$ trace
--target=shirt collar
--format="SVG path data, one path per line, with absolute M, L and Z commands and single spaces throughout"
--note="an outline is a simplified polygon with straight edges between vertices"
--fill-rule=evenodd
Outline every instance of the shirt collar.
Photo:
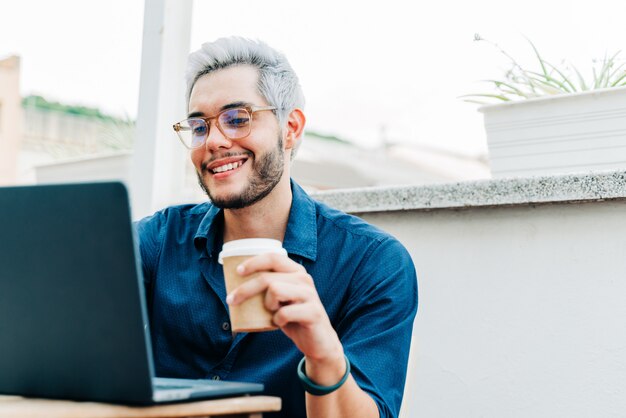
M 316 209 L 315 203 L 298 184 L 291 180 L 292 202 L 285 235 L 283 245 L 289 254 L 294 254 L 315 261 L 317 256 L 317 232 Z M 223 243 L 223 210 L 213 205 L 209 205 L 209 209 L 203 218 L 194 237 L 194 243 L 199 250 L 205 242 L 207 252 L 210 257 L 221 250 Z
M 209 203 L 209 208 L 202 220 L 194 237 L 194 244 L 200 251 L 205 243 L 208 256 L 211 257 L 216 251 L 220 251 L 223 243 L 223 210 Z
M 317 255 L 317 230 L 316 207 L 315 203 L 298 184 L 291 180 L 292 198 L 292 203 L 283 245 L 289 254 L 295 254 L 306 258 L 315 262 Z

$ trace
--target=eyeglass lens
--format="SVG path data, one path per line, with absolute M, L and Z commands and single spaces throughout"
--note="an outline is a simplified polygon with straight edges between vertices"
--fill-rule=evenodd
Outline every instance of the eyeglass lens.
M 250 131 L 250 113 L 245 109 L 229 109 L 220 113 L 217 117 L 218 128 L 228 139 L 239 139 L 248 135 Z M 196 148 L 203 145 L 208 135 L 209 127 L 204 119 L 198 118 L 191 118 L 181 123 L 183 128 L 182 132 L 185 142 L 192 148 Z

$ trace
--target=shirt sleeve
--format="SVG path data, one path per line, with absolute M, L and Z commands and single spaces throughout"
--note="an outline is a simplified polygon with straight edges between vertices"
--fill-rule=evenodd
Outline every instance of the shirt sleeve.
M 414 265 L 408 252 L 396 239 L 389 237 L 370 249 L 361 262 L 352 278 L 350 295 L 345 305 L 337 329 L 345 352 L 352 364 L 352 374 L 361 388 L 370 394 L 377 404 L 381 418 L 397 417 L 400 409 L 406 376 L 412 331 L 418 303 L 417 277 Z

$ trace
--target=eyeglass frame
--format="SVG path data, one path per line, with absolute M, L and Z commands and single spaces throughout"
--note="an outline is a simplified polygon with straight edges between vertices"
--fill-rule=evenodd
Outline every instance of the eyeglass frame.
M 210 120 L 215 119 L 218 121 L 214 124 L 224 137 L 232 141 L 236 141 L 248 137 L 252 131 L 252 115 L 258 111 L 276 110 L 279 108 L 272 106 L 242 105 L 244 106 L 235 106 L 224 109 L 212 116 L 204 117 L 192 117 L 184 119 L 174 124 L 173 128 L 182 144 L 188 149 L 191 150 L 197 149 L 205 145 L 211 130 Z M 249 126 L 249 132 L 244 136 L 237 138 L 232 138 L 224 132 L 219 121 L 219 117 L 225 112 L 234 110 L 241 109 L 245 110 L 249 113 L 251 118 Z M 181 123 L 182 123 L 191 119 L 199 119 L 204 121 L 207 126 L 207 132 L 203 142 L 199 145 L 195 147 L 191 147 L 187 145 L 182 137 L 180 132 L 182 128 Z

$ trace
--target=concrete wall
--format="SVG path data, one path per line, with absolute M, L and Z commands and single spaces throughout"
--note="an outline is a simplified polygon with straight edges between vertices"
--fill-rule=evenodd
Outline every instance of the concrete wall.
M 13 56 L 0 61 L 0 185 L 6 185 L 15 183 L 17 176 L 17 156 L 21 137 L 22 117 L 21 99 L 19 88 L 20 61 L 18 57 Z
M 626 417 L 626 305 L 624 301 L 626 293 L 626 170 L 554 176 L 515 178 L 414 187 L 371 188 L 316 193 L 316 198 L 342 210 L 354 213 L 390 232 L 401 240 L 411 253 L 418 272 L 420 304 L 416 320 L 402 414 L 402 418 L 433 417 Z
M 403 410 L 403 417 L 626 417 L 626 260 L 626 200 L 453 209 L 394 211 L 362 214 L 363 218 L 397 236 L 411 252 L 419 274 L 420 306 L 415 324 L 410 367 Z
M 130 166 L 132 159 L 132 152 L 122 152 L 113 154 L 94 157 L 81 158 L 55 163 L 37 166 L 35 169 L 36 175 L 36 182 L 40 184 L 76 182 L 103 181 L 121 181 L 128 185 L 130 181 Z

